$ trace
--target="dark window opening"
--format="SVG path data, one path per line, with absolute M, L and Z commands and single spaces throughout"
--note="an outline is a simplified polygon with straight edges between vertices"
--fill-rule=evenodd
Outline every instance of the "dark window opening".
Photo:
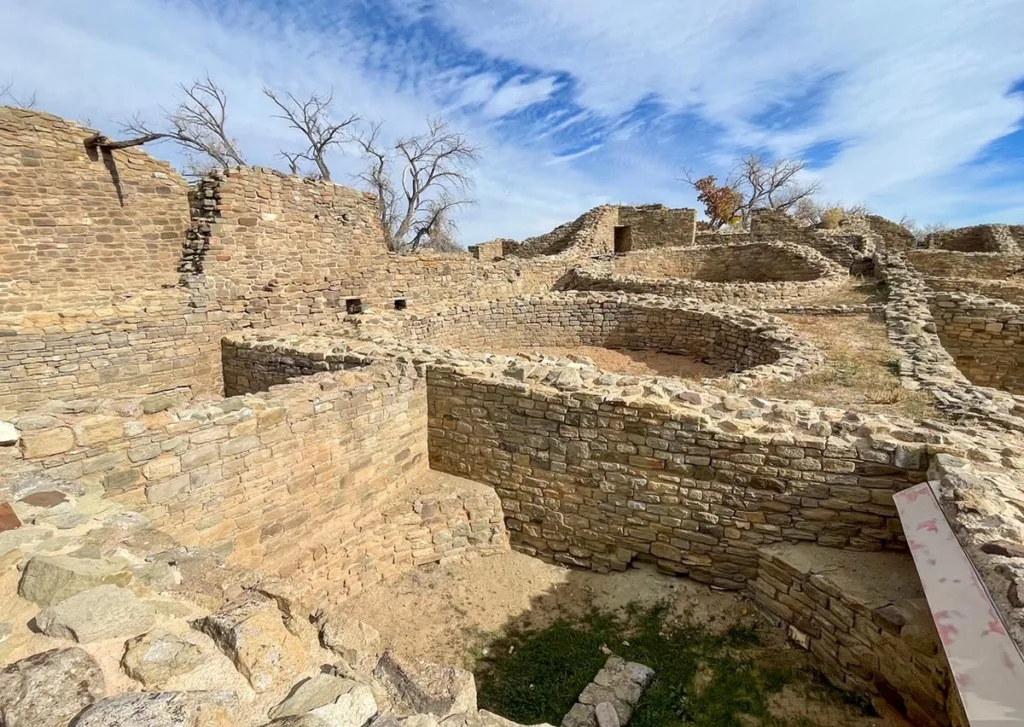
M 616 226 L 614 229 L 614 254 L 623 254 L 629 252 L 632 246 L 631 233 L 631 228 L 628 226 Z
M 406 310 L 407 308 L 408 302 L 406 298 L 394 298 L 394 309 L 398 311 Z
M 351 298 L 346 298 L 346 312 L 349 314 L 361 314 L 363 310 L 361 299 L 353 297 Z

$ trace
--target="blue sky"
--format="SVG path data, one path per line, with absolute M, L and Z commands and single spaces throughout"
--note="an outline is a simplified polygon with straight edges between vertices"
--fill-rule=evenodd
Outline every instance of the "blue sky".
M 229 93 L 229 122 L 250 162 L 280 167 L 277 151 L 299 145 L 259 92 L 264 84 L 299 94 L 333 88 L 338 111 L 383 120 L 390 136 L 416 133 L 428 116 L 442 114 L 483 148 L 473 206 L 459 215 L 462 242 L 538 234 L 604 201 L 696 206 L 692 193 L 678 180 L 686 169 L 725 175 L 737 155 L 750 151 L 807 158 L 827 200 L 866 204 L 885 216 L 959 225 L 985 221 L 1024 222 L 1024 8 L 1021 0 L 735 0 L 714 4 L 689 0 L 224 0 L 199 3 L 192 0 L 0 0 L 0 14 L 11 29 L 0 46 L 0 79 L 11 79 L 20 94 L 36 91 L 39 108 L 89 122 L 111 135 L 136 111 L 154 120 L 161 105 L 173 106 L 177 85 L 208 73 Z M 332 159 L 337 181 L 349 180 L 361 163 L 353 151 Z M 176 161 L 172 146 L 154 146 L 152 153 Z

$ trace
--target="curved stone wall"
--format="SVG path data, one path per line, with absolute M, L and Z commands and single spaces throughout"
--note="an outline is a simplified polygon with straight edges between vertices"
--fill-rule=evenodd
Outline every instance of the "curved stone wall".
M 974 384 L 995 387 L 1014 394 L 1024 394 L 1024 308 L 1008 302 L 961 293 L 936 293 L 929 304 L 942 346 L 952 355 L 959 370 Z
M 693 301 L 678 302 L 656 297 L 569 292 L 535 295 L 516 299 L 485 302 L 442 309 L 434 315 L 400 326 L 401 335 L 407 342 L 480 351 L 552 346 L 592 346 L 638 350 L 654 350 L 691 356 L 726 365 L 735 371 L 779 363 L 793 337 L 781 321 L 727 307 L 710 308 Z
M 739 245 L 724 245 L 654 250 L 595 260 L 581 268 L 577 268 L 566 285 L 577 290 L 614 291 L 682 297 L 695 297 L 716 302 L 787 301 L 818 296 L 841 285 L 847 276 L 840 267 L 809 247 L 784 243 L 752 243 Z

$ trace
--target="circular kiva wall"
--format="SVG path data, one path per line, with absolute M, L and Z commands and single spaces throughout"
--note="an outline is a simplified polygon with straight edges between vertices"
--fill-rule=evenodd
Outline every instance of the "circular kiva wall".
M 737 371 L 765 365 L 807 367 L 818 353 L 811 345 L 797 341 L 782 321 L 763 314 L 724 306 L 707 306 L 695 301 L 677 301 L 651 296 L 569 292 L 531 295 L 515 299 L 474 303 L 438 310 L 435 314 L 408 323 L 395 333 L 408 344 L 481 351 L 580 346 L 659 351 L 704 359 Z
M 614 290 L 672 296 L 690 296 L 717 301 L 791 300 L 818 296 L 841 285 L 848 276 L 841 268 L 810 247 L 795 244 L 767 242 L 746 244 L 652 249 L 609 258 L 599 258 L 576 270 L 566 286 L 579 290 Z

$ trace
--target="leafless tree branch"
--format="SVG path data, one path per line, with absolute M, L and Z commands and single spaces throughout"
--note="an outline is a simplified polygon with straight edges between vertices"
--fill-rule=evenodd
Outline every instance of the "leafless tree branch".
M 208 75 L 205 80 L 197 81 L 189 86 L 179 86 L 184 96 L 174 111 L 162 109 L 166 124 L 163 129 L 153 129 L 137 115 L 122 127 L 122 133 L 135 135 L 127 139 L 115 141 L 99 133 L 86 140 L 87 145 L 108 149 L 121 149 L 163 140 L 172 140 L 190 152 L 185 172 L 196 177 L 211 169 L 244 166 L 245 162 L 236 140 L 227 133 L 227 95 Z
M 398 140 L 391 148 L 381 144 L 381 124 L 375 122 L 356 140 L 369 162 L 360 179 L 377 195 L 379 214 L 389 248 L 397 252 L 413 252 L 440 234 L 442 227 L 451 232 L 451 212 L 461 206 L 472 203 L 468 196 L 473 181 L 468 169 L 479 159 L 479 150 L 470 143 L 464 135 L 452 131 L 442 119 L 429 119 L 426 133 Z
M 298 159 L 304 159 L 316 165 L 320 179 L 331 182 L 331 174 L 325 159 L 326 152 L 332 147 L 341 145 L 349 140 L 346 130 L 361 119 L 355 113 L 339 123 L 331 121 L 331 107 L 333 100 L 333 92 L 325 96 L 311 94 L 308 99 L 300 100 L 290 93 L 283 98 L 271 89 L 264 87 L 263 92 L 282 112 L 275 117 L 285 120 L 289 126 L 303 134 L 309 145 L 305 151 L 297 154 L 281 153 L 289 162 L 295 174 Z
M 788 212 L 802 200 L 808 199 L 822 190 L 819 182 L 806 183 L 799 181 L 799 176 L 806 168 L 806 163 L 801 160 L 769 160 L 764 155 L 751 154 L 741 159 L 728 181 L 727 185 L 743 193 L 744 202 L 739 211 L 745 221 L 749 220 L 750 213 L 754 210 L 765 209 Z
M 14 81 L 8 81 L 0 84 L 0 101 L 7 100 L 14 106 L 26 109 L 35 109 L 37 101 L 36 94 L 34 90 L 28 98 L 16 96 L 13 90 L 14 86 Z

